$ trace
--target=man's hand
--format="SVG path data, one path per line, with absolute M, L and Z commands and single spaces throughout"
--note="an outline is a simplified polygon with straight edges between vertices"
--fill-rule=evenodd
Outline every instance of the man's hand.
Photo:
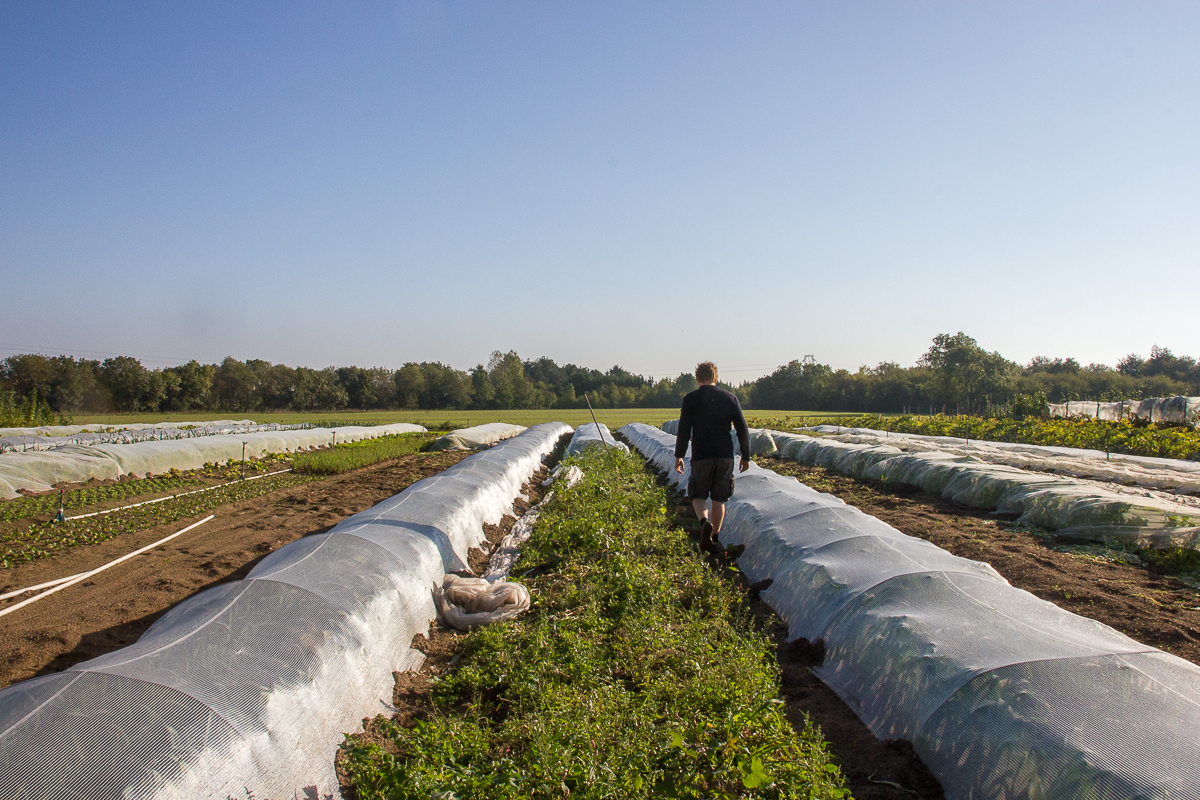
M 748 458 L 744 457 L 740 459 L 739 470 L 741 472 L 746 472 L 750 466 L 750 462 Z
M 676 458 L 675 463 L 675 472 L 682 474 L 684 470 L 684 458 Z

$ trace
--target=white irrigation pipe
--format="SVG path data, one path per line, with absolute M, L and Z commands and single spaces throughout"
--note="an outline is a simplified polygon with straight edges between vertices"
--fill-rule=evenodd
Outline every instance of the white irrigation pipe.
M 165 501 L 197 493 L 209 491 L 230 485 L 235 482 L 231 482 L 211 487 L 204 488 L 166 497 L 87 514 L 65 517 L 67 521 L 107 514 L 126 509 Z M 71 580 L 86 573 L 80 573 L 75 575 L 65 577 L 6 593 L 0 595 L 0 601 L 33 591 L 57 585 Z M 264 474 L 245 479 L 245 481 L 254 480 L 293 471 L 289 469 Z
M 0 595 L 0 601 L 23 594 L 56 585 L 73 579 L 85 573 L 79 573 L 74 575 L 63 578 L 57 579 L 40 584 L 13 591 Z
M 213 519 L 215 515 L 210 516 L 160 540 L 107 563 L 95 569 L 64 580 L 57 585 L 41 593 L 0 611 L 1 617 L 35 602 L 61 590 L 69 587 L 127 560 L 159 546 Z
M 227 483 L 160 498 L 96 512 L 66 517 L 67 521 L 92 517 L 132 508 L 161 502 L 221 488 L 237 483 L 249 481 L 290 472 L 291 468 L 268 473 L 237 481 L 231 481 Z

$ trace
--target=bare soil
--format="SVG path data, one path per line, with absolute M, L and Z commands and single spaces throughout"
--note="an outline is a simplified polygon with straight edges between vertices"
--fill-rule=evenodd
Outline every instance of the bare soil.
M 1102 622 L 1135 639 L 1200 665 L 1200 590 L 1176 578 L 1144 567 L 1053 549 L 1063 543 L 990 514 L 926 494 L 913 488 L 851 478 L 817 467 L 806 467 L 787 460 L 757 457 L 758 465 L 796 478 L 813 488 L 836 496 L 909 535 L 925 539 L 958 556 L 987 562 L 1012 584 L 1073 613 Z
M 135 642 L 166 610 L 195 593 L 224 582 L 241 579 L 267 554 L 303 536 L 325 533 L 342 519 L 372 506 L 424 478 L 446 469 L 471 454 L 465 450 L 436 453 L 419 453 L 218 508 L 215 519 L 161 547 L 112 568 L 90 580 L 0 618 L 0 686 L 58 671 Z M 0 571 L 1 593 L 87 571 L 166 536 L 205 516 L 127 534 L 95 545 L 72 548 L 37 561 Z

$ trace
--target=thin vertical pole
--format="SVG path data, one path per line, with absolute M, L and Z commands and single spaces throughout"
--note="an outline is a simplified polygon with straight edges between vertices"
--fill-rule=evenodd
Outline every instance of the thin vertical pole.
M 602 429 L 600 427 L 590 403 L 585 392 L 584 399 L 587 404 L 595 425 L 596 425 L 598 434 L 599 434 L 603 445 L 607 448 L 609 446 L 605 439 Z

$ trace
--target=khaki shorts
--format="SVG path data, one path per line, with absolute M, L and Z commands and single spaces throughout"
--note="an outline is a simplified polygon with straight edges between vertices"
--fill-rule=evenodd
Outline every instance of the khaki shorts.
M 734 489 L 734 458 L 715 458 L 714 459 L 692 460 L 687 492 L 689 499 L 711 499 L 716 502 L 726 503 L 731 497 Z

